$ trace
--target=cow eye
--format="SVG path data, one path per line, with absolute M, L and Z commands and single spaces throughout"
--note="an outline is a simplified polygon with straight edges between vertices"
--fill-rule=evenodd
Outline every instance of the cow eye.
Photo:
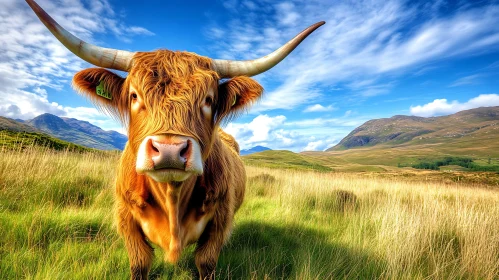
M 210 106 L 213 104 L 213 98 L 211 96 L 207 96 L 205 100 L 205 105 Z
M 136 93 L 132 93 L 131 96 L 132 100 L 136 100 L 138 96 L 137 95 Z

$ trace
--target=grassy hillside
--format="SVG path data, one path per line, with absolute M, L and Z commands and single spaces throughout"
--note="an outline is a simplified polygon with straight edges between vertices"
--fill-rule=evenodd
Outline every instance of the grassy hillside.
M 408 143 L 394 146 L 386 145 L 377 145 L 373 147 L 364 147 L 340 151 L 320 152 L 304 152 L 300 154 L 316 160 L 324 165 L 339 171 L 343 170 L 348 171 L 353 168 L 353 171 L 362 171 L 354 169 L 366 169 L 367 167 L 388 170 L 393 170 L 394 167 L 403 166 L 411 166 L 420 162 L 437 160 L 450 156 L 468 157 L 473 159 L 476 163 L 486 166 L 499 166 L 499 137 L 493 138 L 487 136 L 481 137 L 472 138 L 464 138 L 447 143 L 423 144 L 418 144 Z M 363 170 L 366 171 L 375 171 L 373 170 Z
M 315 160 L 306 156 L 294 153 L 290 151 L 282 150 L 269 150 L 261 152 L 255 153 L 248 155 L 242 157 L 245 164 L 250 165 L 263 167 L 278 168 L 287 169 L 308 170 L 323 171 L 321 172 L 330 171 L 333 169 L 315 162 Z
M 19 149 L 23 150 L 27 148 L 36 147 L 41 148 L 44 150 L 48 149 L 52 149 L 61 151 L 68 150 L 68 151 L 85 152 L 91 151 L 92 149 L 58 139 L 47 135 L 43 133 L 31 132 L 19 132 L 7 130 L 0 130 L 0 149 Z
M 430 182 L 425 175 L 416 178 L 401 176 L 377 176 L 384 173 L 341 173 L 302 171 L 295 168 L 282 169 L 247 166 L 248 183 L 245 201 L 236 217 L 236 223 L 231 240 L 222 251 L 217 268 L 217 279 L 498 279 L 499 272 L 499 189 L 479 182 L 471 183 L 459 180 L 449 182 L 438 176 L 446 173 L 425 171 L 421 174 L 435 174 Z M 125 279 L 129 277 L 127 256 L 123 244 L 113 229 L 112 214 L 114 173 L 118 155 L 111 153 L 73 153 L 30 148 L 26 149 L 0 149 L 0 274 L 4 279 Z M 156 256 L 151 273 L 151 279 L 194 279 L 195 269 L 191 246 L 176 266 L 163 263 L 161 249 L 154 250 Z M 306 166 L 301 155 L 290 156 L 281 160 L 302 163 L 296 166 Z
M 447 116 L 427 118 L 408 116 L 395 116 L 390 118 L 370 120 L 353 131 L 335 146 L 327 151 L 338 151 L 355 148 L 364 147 L 376 147 L 380 145 L 387 147 L 410 146 L 415 145 L 440 145 L 445 146 L 450 145 L 449 149 L 461 149 L 465 152 L 470 153 L 482 153 L 484 149 L 492 150 L 499 158 L 499 150 L 493 150 L 497 145 L 499 137 L 499 107 L 486 107 L 463 111 Z
M 40 131 L 35 128 L 31 126 L 17 121 L 12 119 L 0 116 L 0 130 L 7 130 L 19 132 L 36 132 L 40 133 L 42 131 Z

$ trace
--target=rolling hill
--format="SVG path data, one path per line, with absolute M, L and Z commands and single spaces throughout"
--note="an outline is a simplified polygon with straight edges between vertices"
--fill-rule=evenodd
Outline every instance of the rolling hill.
M 15 132 L 23 132 L 40 133 L 41 131 L 29 125 L 23 123 L 18 120 L 15 120 L 8 118 L 0 116 L 0 130 L 7 130 Z
M 423 161 L 439 159 L 449 156 L 469 157 L 474 159 L 475 163 L 486 165 L 499 165 L 499 107 L 488 107 L 463 111 L 447 116 L 426 118 L 410 116 L 395 116 L 390 118 L 370 120 L 354 130 L 337 145 L 325 152 L 302 152 L 301 154 L 315 159 L 319 163 L 337 170 L 368 171 L 373 168 L 386 169 L 392 167 L 409 166 Z
M 316 162 L 317 160 L 309 157 L 305 155 L 297 154 L 293 152 L 285 150 L 267 150 L 265 151 L 259 152 L 248 155 L 242 157 L 245 164 L 250 165 L 262 167 L 277 168 L 285 169 L 304 170 L 311 170 L 325 172 L 333 170 L 326 166 L 320 164 Z
M 36 147 L 37 148 L 49 149 L 59 151 L 85 152 L 94 151 L 93 149 L 59 139 L 48 135 L 42 132 L 17 131 L 13 130 L 1 129 L 0 127 L 0 150 L 16 150 Z
M 487 107 L 463 111 L 447 116 L 426 118 L 422 117 L 408 116 L 399 115 L 389 118 L 370 120 L 354 130 L 335 146 L 326 151 L 338 151 L 355 148 L 382 145 L 389 145 L 394 146 L 402 144 L 435 144 L 455 142 L 461 142 L 467 139 L 499 139 L 499 107 Z

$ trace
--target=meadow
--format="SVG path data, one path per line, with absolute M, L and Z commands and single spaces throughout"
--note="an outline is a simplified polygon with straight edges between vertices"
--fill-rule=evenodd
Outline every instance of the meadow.
M 499 279 L 499 187 L 495 183 L 467 180 L 448 180 L 443 172 L 425 171 L 409 177 L 370 172 L 337 172 L 322 170 L 260 166 L 256 161 L 247 166 L 248 183 L 245 201 L 238 213 L 231 241 L 223 248 L 217 268 L 217 279 Z M 113 226 L 113 183 L 118 154 L 105 152 L 56 150 L 34 146 L 0 148 L 0 279 L 125 279 L 129 277 L 128 261 L 124 247 Z M 192 252 L 194 248 L 190 246 L 176 266 L 162 262 L 162 252 L 157 248 L 150 279 L 192 279 L 196 272 Z

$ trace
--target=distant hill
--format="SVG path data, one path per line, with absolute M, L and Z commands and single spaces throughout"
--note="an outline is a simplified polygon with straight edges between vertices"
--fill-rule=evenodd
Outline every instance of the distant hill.
M 370 147 L 378 145 L 421 144 L 431 144 L 452 142 L 460 139 L 471 138 L 475 138 L 483 136 L 495 136 L 499 141 L 499 107 L 486 107 L 462 111 L 448 116 L 424 118 L 425 117 L 406 116 L 398 115 L 390 118 L 376 119 L 367 122 L 355 129 L 335 146 L 326 151 L 338 151 L 355 148 L 364 147 Z
M 311 170 L 323 172 L 331 171 L 332 169 L 319 163 L 318 164 L 316 159 L 301 154 L 297 154 L 290 151 L 284 150 L 266 150 L 266 151 L 254 153 L 249 155 L 243 156 L 242 158 L 245 164 L 250 165 L 273 168 L 279 168 L 301 170 Z
M 23 123 L 16 120 L 0 116 L 0 130 L 7 130 L 17 132 L 41 132 L 41 131 L 29 125 Z
M 30 147 L 40 147 L 44 149 L 50 149 L 62 151 L 84 152 L 95 151 L 93 149 L 72 143 L 58 139 L 54 137 L 48 135 L 42 132 L 36 132 L 18 131 L 5 129 L 0 129 L 0 149 L 17 149 L 15 150 L 24 149 Z
M 247 155 L 251 154 L 268 150 L 272 150 L 271 149 L 263 146 L 256 146 L 249 149 L 241 150 L 240 153 L 241 156 Z
M 25 122 L 35 128 L 48 134 L 60 139 L 88 147 L 105 150 L 123 150 L 127 140 L 126 136 L 115 131 L 105 131 L 98 127 L 93 125 L 88 122 L 79 120 L 72 118 L 63 118 L 50 114 L 46 113 Z
M 39 130 L 32 126 L 24 123 L 24 121 L 16 119 L 12 119 L 0 116 L 0 149 L 23 149 L 27 147 L 35 146 L 57 150 L 66 150 L 80 152 L 92 151 L 92 149 L 73 143 L 68 142 L 51 136 L 40 130 Z
M 354 130 L 337 145 L 324 152 L 303 152 L 299 154 L 314 159 L 316 163 L 326 166 L 338 171 L 372 171 L 395 170 L 423 162 L 429 162 L 443 159 L 447 157 L 463 157 L 472 158 L 474 163 L 484 166 L 499 166 L 499 107 L 488 107 L 463 111 L 446 116 L 426 118 L 410 116 L 395 116 L 390 118 L 370 120 Z
M 67 118 L 63 117 L 62 119 L 68 124 L 73 127 L 85 133 L 92 135 L 96 135 L 104 141 L 107 141 L 120 150 L 123 150 L 128 139 L 127 136 L 115 131 L 111 130 L 107 131 L 103 130 L 99 127 L 93 125 L 86 121 L 83 121 L 72 118 Z

